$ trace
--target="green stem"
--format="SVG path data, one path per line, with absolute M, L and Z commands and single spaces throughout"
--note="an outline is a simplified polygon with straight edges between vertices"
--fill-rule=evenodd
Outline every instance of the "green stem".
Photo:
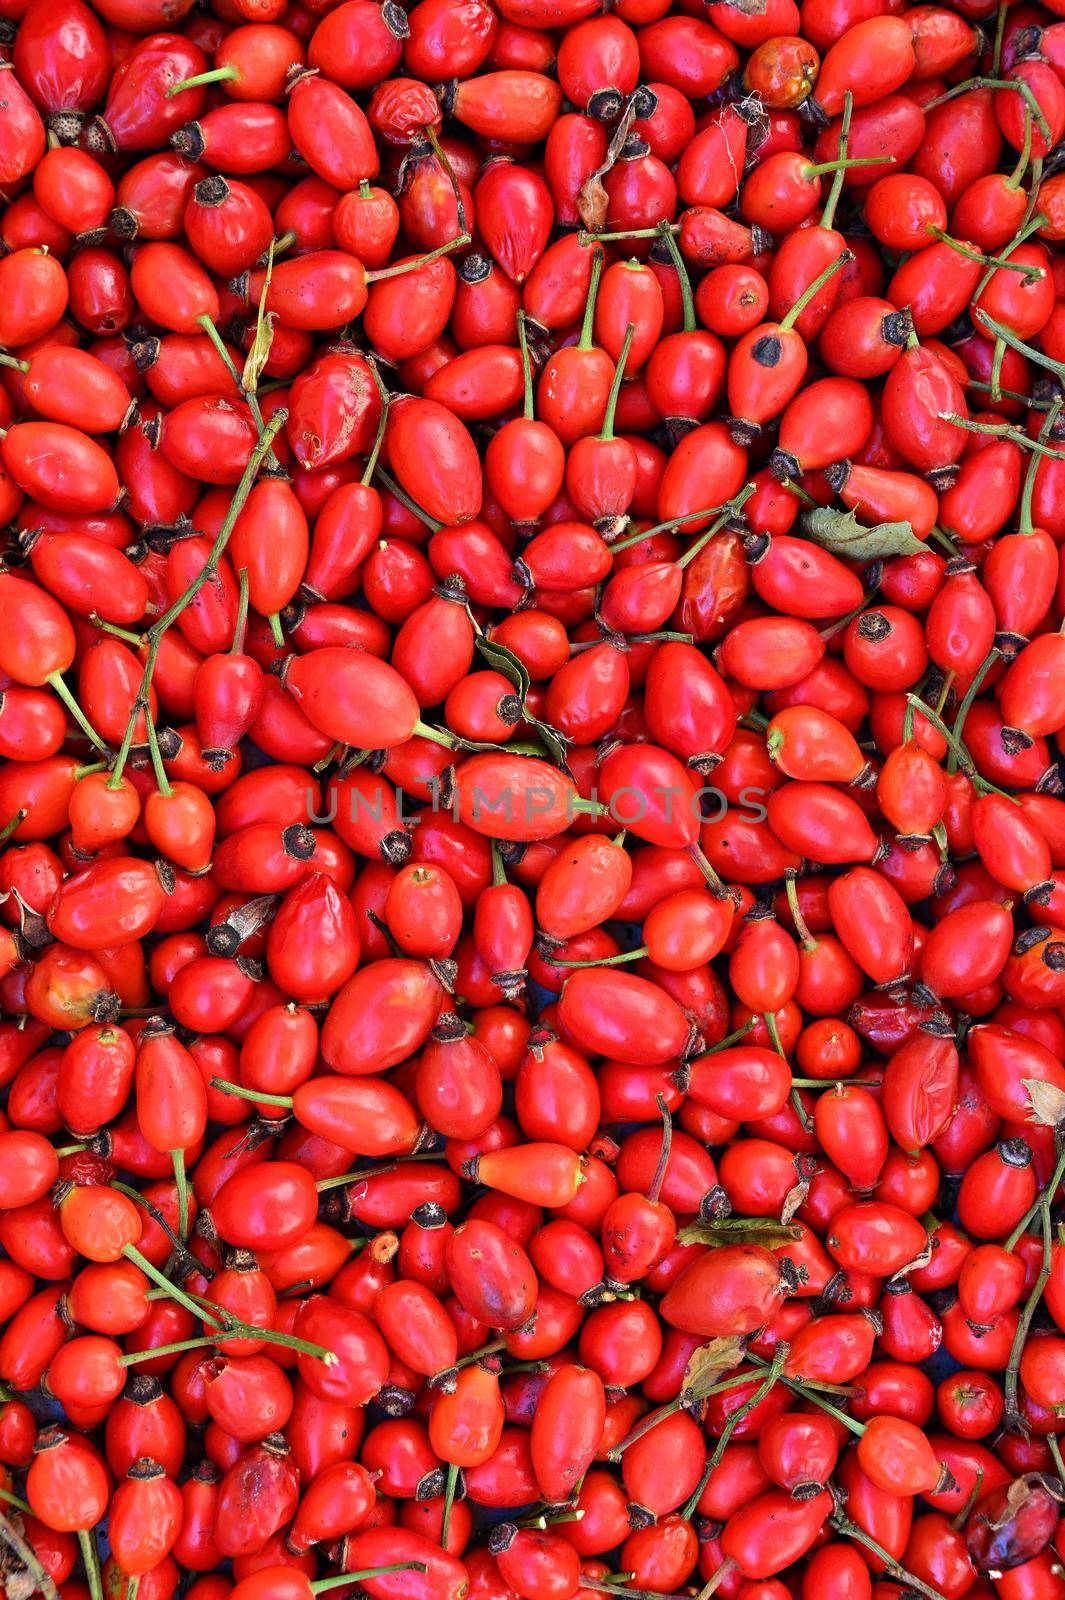
M 705 855 L 699 843 L 692 843 L 688 851 L 717 898 L 724 899 L 729 898 L 727 887 Z
M 1030 203 L 1016 236 L 1003 248 L 1002 254 L 988 258 L 989 263 L 971 298 L 971 303 L 975 303 L 983 293 L 997 270 L 1005 269 L 1022 272 L 1026 283 L 1044 278 L 1045 274 L 1044 268 L 1032 266 L 1025 267 L 1022 263 L 1012 263 L 1005 259 L 1045 222 L 1044 216 L 1031 217 L 1032 207 Z
M 1045 117 L 1030 86 L 1022 80 L 1009 80 L 993 77 L 976 77 L 955 85 L 931 101 L 925 103 L 923 108 L 926 114 L 941 105 L 963 94 L 982 89 L 1007 90 L 1021 93 L 1032 116 L 1040 128 L 1048 148 L 1054 143 Z
M 906 1590 L 912 1591 L 928 1600 L 944 1600 L 942 1593 L 902 1567 L 888 1551 L 860 1527 L 840 1512 L 832 1519 L 833 1525 L 843 1537 L 851 1539 L 867 1548 L 884 1563 L 887 1576 L 899 1580 Z
M 601 232 L 579 231 L 578 241 L 583 246 L 595 243 L 620 242 L 636 239 L 659 238 L 667 231 L 675 234 L 680 232 L 680 224 L 663 221 L 652 227 Z
M 586 302 L 582 321 L 581 334 L 577 348 L 584 350 L 593 349 L 593 331 L 595 307 L 606 254 L 598 245 L 594 252 Z
M 535 420 L 535 406 L 531 362 L 528 345 L 525 311 L 519 310 L 516 319 L 523 379 L 523 416 L 525 420 Z
M 20 808 L 0 830 L 0 844 L 12 836 L 28 815 L 28 808 Z
M 141 681 L 130 715 L 123 741 L 108 786 L 118 787 L 132 745 L 138 717 L 143 713 L 147 722 L 150 717 L 149 693 L 161 639 L 217 570 L 237 519 L 246 502 L 252 486 L 275 437 L 287 419 L 288 412 L 283 407 L 275 412 L 261 434 L 245 468 L 205 564 L 183 593 L 149 629 L 147 656 Z
M 316 1580 L 310 1584 L 311 1592 L 316 1595 L 332 1589 L 354 1584 L 369 1578 L 374 1578 L 404 1571 L 416 1571 L 424 1574 L 428 1569 L 424 1563 L 411 1561 L 378 1566 L 332 1576 Z
M 118 1358 L 118 1363 L 125 1367 L 162 1356 L 179 1355 L 189 1351 L 214 1345 L 219 1342 L 217 1335 L 199 1336 L 169 1344 L 138 1351 L 125 1353 Z M 223 1337 L 233 1337 L 232 1333 L 227 1329 Z
M 961 1532 L 964 1528 L 981 1492 L 984 1478 L 984 1471 L 982 1467 L 977 1470 L 972 1487 L 963 1505 L 952 1521 L 951 1525 L 954 1531 Z
M 458 1467 L 453 1463 L 449 1463 L 447 1473 L 442 1516 L 440 1542 L 442 1548 L 446 1551 L 452 1511 L 458 1479 Z
M 427 724 L 420 719 L 414 725 L 413 733 L 445 748 L 452 749 L 456 748 L 458 744 L 457 737 L 447 731 Z M 505 747 L 512 753 L 519 753 L 517 746 L 509 745 Z
M 1027 468 L 1019 506 L 1018 521 L 1018 533 L 1030 534 L 1035 530 L 1032 518 L 1032 502 L 1039 465 L 1039 457 L 1033 452 Z M 1038 440 L 1042 444 L 1050 435 L 1064 402 L 1060 399 L 1056 399 L 1047 412 L 1040 429 Z
M 690 333 L 697 330 L 697 322 L 690 279 L 684 259 L 671 229 L 667 227 L 661 230 L 661 236 L 665 243 L 678 277 L 683 309 L 683 332 Z
M 95 748 L 106 754 L 108 750 L 106 743 L 96 731 L 86 717 L 59 672 L 55 671 L 48 676 L 47 681 L 63 704 L 78 727 Z
M 1000 657 L 1000 651 L 994 646 L 978 669 L 965 695 L 960 703 L 954 722 L 953 735 L 960 745 L 966 717 L 989 670 Z M 958 759 L 956 746 L 951 743 L 948 761 L 948 772 L 952 774 L 957 770 Z
M 834 177 L 831 189 L 820 219 L 820 227 L 827 229 L 833 228 L 837 209 L 842 193 L 846 167 L 840 166 Z M 848 90 L 844 96 L 840 133 L 837 146 L 837 160 L 842 163 L 847 157 L 851 122 L 853 111 L 853 94 Z
M 212 318 L 206 313 L 197 318 L 198 323 L 216 350 L 241 395 L 246 400 L 257 428 L 261 435 L 265 425 L 258 398 L 254 390 L 245 383 L 244 375 L 238 371 Z M 271 465 L 276 467 L 278 463 L 272 445 L 268 453 Z M 276 244 L 272 241 L 270 249 L 270 269 L 271 273 Z
M 1024 136 L 1021 150 L 1016 164 L 1006 181 L 1006 187 L 1013 191 L 1018 190 L 1031 160 L 1033 121 L 1030 110 L 1026 104 L 1024 122 Z
M 0 1541 L 6 1544 L 21 1563 L 28 1577 L 33 1580 L 35 1588 L 48 1600 L 60 1600 L 59 1593 L 53 1580 L 38 1558 L 34 1550 L 22 1536 L 8 1517 L 0 1515 Z M 11 1572 L 10 1577 L 13 1584 L 15 1575 Z
M 704 1053 L 709 1054 L 717 1053 L 733 1046 L 748 1036 L 755 1026 L 756 1019 L 752 1016 L 744 1025 L 725 1036 L 724 1038 L 708 1048 Z
M 227 1095 L 242 1098 L 256 1102 L 291 1109 L 294 1103 L 292 1096 L 272 1094 L 262 1091 L 257 1091 L 218 1077 L 212 1077 L 211 1082 L 212 1087 Z
M 89 619 L 92 624 L 102 632 L 112 637 L 116 637 L 129 644 L 136 649 L 142 648 L 144 643 L 144 636 L 106 621 L 95 612 L 92 612 Z
M 710 527 L 703 531 L 689 548 L 678 559 L 676 564 L 679 570 L 685 570 L 709 543 L 739 512 L 756 491 L 756 485 L 749 482 L 723 510 L 721 514 Z
M 404 275 L 468 245 L 471 241 L 469 233 L 461 233 L 453 239 L 431 251 L 405 262 L 365 274 L 367 283 L 372 283 Z
M 366 488 L 371 484 L 385 436 L 391 397 L 381 378 L 376 362 L 372 359 L 367 360 L 380 399 L 381 413 L 372 447 L 359 483 Z
M 780 1341 L 763 1379 L 747 1400 L 729 1415 L 708 1462 L 708 1467 L 711 1472 L 721 1461 L 730 1439 L 738 1426 L 772 1390 L 780 1378 L 789 1350 L 788 1342 Z
M 995 36 L 994 40 L 992 62 L 992 75 L 996 76 L 1000 73 L 1006 21 L 1009 7 L 1005 0 L 1002 1 L 997 10 Z
M 166 89 L 166 98 L 171 99 L 185 90 L 197 87 L 211 85 L 216 83 L 235 80 L 238 76 L 237 67 L 229 65 L 210 70 L 183 80 Z
M 230 654 L 243 654 L 245 641 L 249 604 L 249 584 L 248 569 L 242 566 L 238 575 L 239 592 L 237 616 Z
M 175 1148 L 170 1152 L 173 1164 L 178 1206 L 178 1233 L 183 1242 L 187 1240 L 189 1225 L 189 1192 L 184 1148 Z
M 138 1249 L 132 1245 L 126 1245 L 123 1254 L 135 1265 L 170 1298 L 181 1305 L 199 1320 L 211 1323 L 220 1331 L 222 1326 L 216 1307 L 212 1313 L 207 1312 L 188 1293 L 173 1283 Z
M 411 499 L 399 485 L 379 463 L 376 468 L 376 475 L 384 482 L 390 493 L 416 517 L 426 525 L 432 532 L 436 532 L 443 528 L 444 524 L 435 520 Z
M 146 731 L 148 747 L 158 790 L 164 797 L 168 797 L 172 794 L 172 790 L 165 767 L 158 741 L 157 732 L 151 719 L 146 719 Z
M 628 323 L 608 397 L 602 430 L 598 438 L 603 442 L 614 439 L 613 429 L 615 412 L 635 329 L 634 324 Z
M 672 1118 L 663 1095 L 660 1093 L 656 1095 L 656 1102 L 662 1118 L 662 1138 L 659 1157 L 650 1187 L 647 1192 L 647 1198 L 652 1204 L 657 1204 L 665 1178 L 672 1145 Z
M 1065 364 L 1057 361 L 1022 340 L 1008 327 L 980 310 L 979 315 L 981 328 L 990 331 L 994 337 L 1001 338 L 1003 342 L 1032 362 L 1065 381 Z
M 422 131 L 448 179 L 451 186 L 456 206 L 456 220 L 461 234 L 469 234 L 469 224 L 461 188 L 449 157 L 441 145 L 434 129 L 430 124 L 424 124 Z
M 550 965 L 573 970 L 602 967 L 614 967 L 645 958 L 649 955 L 648 946 L 641 946 L 628 951 L 620 952 L 616 955 L 592 960 L 551 960 Z
M 818 942 L 812 934 L 802 914 L 798 895 L 795 872 L 791 871 L 785 877 L 785 890 L 789 908 L 796 931 L 804 950 L 811 952 L 818 948 Z
M 1058 1188 L 1065 1177 L 1065 1143 L 1063 1143 L 1055 1169 L 1045 1188 L 1037 1196 L 1009 1236 L 1004 1247 L 1009 1253 L 1014 1250 L 1036 1215 L 1041 1209 L 1044 1199 L 1051 1205 Z
M 965 259 L 989 268 L 992 273 L 996 270 L 1009 270 L 1020 274 L 1029 279 L 1043 277 L 1042 269 L 1011 262 L 1000 255 L 989 255 L 963 243 L 937 227 L 931 226 L 928 230 L 935 238 Z M 972 296 L 974 300 L 985 285 L 981 285 Z M 1005 249 L 1014 248 L 1018 240 Z
M 790 331 L 798 317 L 814 297 L 833 276 L 854 258 L 850 249 L 843 251 L 833 262 L 820 273 L 804 291 L 781 320 L 779 328 L 784 331 Z
M 889 155 L 881 156 L 855 157 L 829 162 L 806 165 L 804 169 L 807 177 L 819 177 L 830 173 L 837 174 L 851 169 L 886 164 L 896 164 L 897 157 Z
M 98 1550 L 93 1532 L 87 1529 L 78 1529 L 77 1535 L 89 1588 L 91 1600 L 104 1600 L 104 1595 Z

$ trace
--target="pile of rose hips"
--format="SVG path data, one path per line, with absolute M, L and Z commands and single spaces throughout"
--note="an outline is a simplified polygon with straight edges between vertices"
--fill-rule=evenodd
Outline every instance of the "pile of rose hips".
M 1065 1152 L 1065 253 L 1065 0 L 709 0 L 237 0 L 4 0 L 0 69 L 0 514 L 8 532 L 0 579 L 0 1588 L 6 1600 L 303 1600 L 331 1590 L 383 1600 L 652 1600 L 659 1595 L 766 1600 L 1061 1600 L 1065 1595 L 1065 1241 L 1060 1222 Z

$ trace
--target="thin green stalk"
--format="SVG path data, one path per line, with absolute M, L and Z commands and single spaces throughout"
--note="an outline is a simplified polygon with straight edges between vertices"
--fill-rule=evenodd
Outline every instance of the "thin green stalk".
M 1011 1253 L 1015 1249 L 1036 1215 L 1040 1212 L 1045 1197 L 1050 1205 L 1059 1187 L 1065 1177 L 1065 1141 L 1063 1141 L 1055 1169 L 1045 1189 L 1041 1191 L 1018 1222 L 1006 1241 L 1004 1248 Z
M 183 1354 L 189 1351 L 208 1347 L 219 1342 L 217 1336 L 199 1336 L 148 1349 L 125 1353 L 117 1359 L 120 1366 L 127 1367 L 158 1357 Z M 233 1337 L 228 1329 L 223 1337 Z
M 249 585 L 248 568 L 241 567 L 238 576 L 239 588 L 238 607 L 233 639 L 230 650 L 230 654 L 242 654 L 244 649 L 249 605 Z
M 745 1402 L 728 1416 L 708 1463 L 710 1472 L 719 1465 L 730 1439 L 738 1426 L 772 1390 L 781 1376 L 790 1347 L 784 1340 L 777 1345 L 772 1361 L 768 1364 L 766 1375 Z
M 455 201 L 456 209 L 456 220 L 461 235 L 469 235 L 469 223 L 460 185 L 449 157 L 443 148 L 435 131 L 429 123 L 421 129 L 450 183 Z
M 820 227 L 828 229 L 834 228 L 835 215 L 843 189 L 846 168 L 841 165 L 835 175 L 820 221 Z M 848 90 L 844 96 L 840 133 L 837 146 L 837 160 L 842 163 L 846 160 L 848 152 L 849 136 L 853 111 L 853 94 Z
M 1006 180 L 1006 186 L 1015 192 L 1019 187 L 1031 161 L 1033 122 L 1030 110 L 1026 104 L 1024 120 L 1024 136 L 1021 150 L 1016 165 Z
M 376 468 L 376 475 L 384 482 L 390 493 L 416 517 L 421 521 L 433 532 L 439 531 L 444 525 L 433 518 L 412 500 L 400 486 L 379 463 Z
M 802 913 L 798 895 L 795 872 L 791 871 L 785 877 L 785 890 L 790 913 L 797 933 L 804 950 L 811 952 L 817 949 L 818 942 L 812 934 Z
M 0 830 L 0 844 L 12 836 L 28 815 L 28 808 L 20 808 Z
M 976 299 L 991 275 L 998 270 L 1009 270 L 1022 275 L 1027 279 L 1039 278 L 1045 275 L 1042 269 L 1008 261 L 1004 254 L 994 255 L 984 253 L 954 238 L 943 230 L 933 226 L 927 229 L 932 235 L 962 257 L 989 269 L 988 273 L 971 298 Z M 1003 248 L 1008 252 L 1022 241 L 1018 238 Z
M 684 259 L 672 231 L 668 227 L 661 230 L 661 236 L 665 243 L 678 278 L 678 283 L 681 295 L 683 314 L 682 330 L 688 334 L 697 330 L 697 323 L 693 295 L 690 279 Z
M 955 85 L 922 107 L 926 114 L 941 105 L 963 94 L 983 89 L 1006 90 L 1021 93 L 1048 146 L 1053 143 L 1049 126 L 1031 87 L 1022 80 L 1008 80 L 995 77 L 975 77 Z
M 866 1532 L 840 1512 L 833 1519 L 833 1525 L 843 1536 L 863 1545 L 884 1563 L 888 1578 L 897 1578 L 904 1588 L 930 1600 L 944 1600 L 942 1593 L 901 1566 L 889 1552 Z
M 471 241 L 469 233 L 461 233 L 453 239 L 431 251 L 407 261 L 392 266 L 367 273 L 365 278 L 368 284 L 404 275 L 468 245 Z
M 188 89 L 234 80 L 238 75 L 236 66 L 228 65 L 195 75 L 170 86 L 165 92 L 165 97 L 171 99 Z
M 810 283 L 781 320 L 779 327 L 787 332 L 813 299 L 830 279 L 848 263 L 855 258 L 849 249 L 844 251 Z
M 162 637 L 216 572 L 238 517 L 246 502 L 252 486 L 275 437 L 287 419 L 288 412 L 283 407 L 273 414 L 260 436 L 236 488 L 225 517 L 203 567 L 183 593 L 147 632 L 148 650 L 141 681 L 130 715 L 125 733 L 108 786 L 118 787 L 133 741 L 137 722 L 141 714 L 150 719 L 149 693 Z
M 458 1467 L 453 1463 L 449 1463 L 447 1472 L 442 1516 L 440 1540 L 441 1547 L 446 1550 L 451 1518 L 458 1478 Z
M 178 1233 L 183 1242 L 187 1241 L 189 1224 L 189 1191 L 186 1167 L 185 1152 L 183 1148 L 176 1148 L 170 1152 L 173 1164 L 178 1206 Z
M 212 1324 L 219 1332 L 223 1325 L 216 1308 L 213 1314 L 207 1312 L 184 1290 L 170 1281 L 148 1258 L 133 1245 L 126 1245 L 124 1255 L 135 1265 L 169 1297 L 182 1306 L 198 1319 Z
M 628 323 L 608 397 L 602 429 L 598 437 L 600 441 L 612 440 L 614 436 L 613 429 L 616 407 L 635 330 L 634 324 Z
M 755 1027 L 756 1020 L 753 1016 L 744 1025 L 730 1033 L 717 1043 L 709 1047 L 704 1053 L 709 1054 L 717 1053 L 731 1047 L 746 1038 Z
M 523 382 L 523 416 L 525 420 L 535 420 L 535 404 L 531 362 L 528 344 L 526 317 L 523 310 L 519 310 L 516 317 Z
M 165 797 L 171 796 L 172 790 L 158 742 L 157 731 L 150 717 L 146 721 L 146 731 L 149 753 L 158 790 Z
M 91 744 L 106 755 L 109 747 L 87 719 L 59 672 L 55 670 L 46 680 L 61 701 L 73 720 Z
M 1027 468 L 1018 509 L 1018 533 L 1031 534 L 1034 530 L 1032 515 L 1032 502 L 1040 458 L 1033 452 Z M 1047 412 L 1039 432 L 1038 441 L 1043 444 L 1049 437 L 1065 402 L 1060 398 L 1055 400 Z
M 728 504 L 710 527 L 703 531 L 693 543 L 678 559 L 676 564 L 679 570 L 685 570 L 718 533 L 737 515 L 755 492 L 756 484 L 748 483 Z
M 997 76 L 1000 72 L 1005 28 L 1009 6 L 1002 0 L 997 11 L 991 71 L 993 76 Z
M 360 482 L 365 488 L 370 485 L 377 466 L 381 449 L 383 445 L 389 412 L 391 397 L 381 378 L 376 361 L 368 357 L 368 363 L 378 394 L 381 406 L 381 413 L 372 447 L 365 466 Z
M 205 314 L 196 319 L 216 350 L 237 388 L 239 394 L 245 399 L 259 433 L 263 432 L 265 425 L 263 416 L 254 386 L 246 382 L 245 375 L 238 371 L 220 334 L 211 317 Z M 271 446 L 268 454 L 272 467 L 278 465 L 276 456 Z M 272 271 L 273 256 L 276 244 L 272 243 L 270 249 L 270 270 Z
M 60 1600 L 59 1593 L 53 1580 L 38 1558 L 35 1552 L 8 1517 L 0 1515 L 0 1540 L 9 1547 L 45 1600 Z M 15 1573 L 9 1573 L 10 1580 L 14 1583 Z
M 91 1530 L 78 1529 L 77 1536 L 86 1573 L 91 1600 L 105 1600 L 98 1551 L 94 1534 Z
M 581 332 L 578 348 L 584 350 L 593 348 L 593 332 L 595 307 L 606 253 L 598 246 L 594 252 L 586 302 L 582 322 Z
M 336 1575 L 316 1580 L 310 1584 L 312 1592 L 316 1595 L 338 1587 L 355 1584 L 366 1579 L 384 1576 L 403 1571 L 415 1571 L 423 1573 L 427 1570 L 425 1563 L 411 1561 L 389 1564 Z
M 90 613 L 89 621 L 102 632 L 109 636 L 118 638 L 135 649 L 143 648 L 144 640 L 144 635 L 103 620 L 97 612 Z

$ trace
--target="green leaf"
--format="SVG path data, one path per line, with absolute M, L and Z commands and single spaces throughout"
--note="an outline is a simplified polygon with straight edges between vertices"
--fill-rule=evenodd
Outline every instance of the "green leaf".
M 266 366 L 273 340 L 273 333 L 276 314 L 266 312 L 266 301 L 272 277 L 274 262 L 274 240 L 269 247 L 265 277 L 258 306 L 255 333 L 247 354 L 242 376 L 242 386 L 247 393 L 255 394 L 263 370 Z
M 867 527 L 860 524 L 853 511 L 818 507 L 803 514 L 802 525 L 807 535 L 818 544 L 843 559 L 865 562 L 920 553 L 928 547 L 914 535 L 909 521 L 890 522 Z
M 680 1230 L 676 1238 L 680 1244 L 702 1243 L 711 1245 L 758 1244 L 770 1250 L 802 1238 L 802 1228 L 797 1225 L 782 1224 L 771 1218 L 736 1218 L 694 1223 Z
M 478 650 L 492 666 L 512 683 L 524 703 L 530 684 L 528 673 L 520 659 L 509 649 L 481 633 L 477 633 L 475 642 Z
M 513 685 L 521 701 L 523 717 L 535 732 L 554 764 L 570 776 L 567 760 L 568 741 L 557 729 L 528 713 L 526 702 L 530 680 L 524 665 L 516 655 L 504 646 L 478 632 L 475 639 L 476 648 L 485 659 Z
M 726 1373 L 735 1369 L 741 1362 L 745 1353 L 745 1345 L 741 1338 L 733 1336 L 716 1338 L 697 1348 L 693 1353 L 685 1369 L 682 1386 L 686 1404 L 691 1404 L 706 1397 L 709 1392 Z

